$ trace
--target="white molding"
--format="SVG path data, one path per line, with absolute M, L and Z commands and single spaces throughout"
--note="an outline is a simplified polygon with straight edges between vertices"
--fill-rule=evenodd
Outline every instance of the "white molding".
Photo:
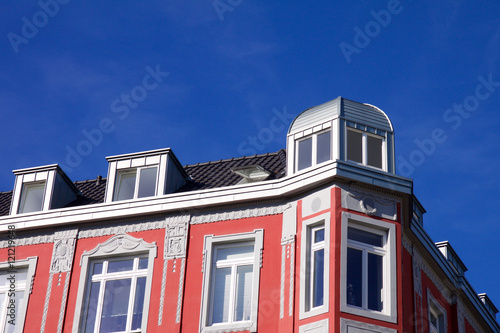
M 285 258 L 288 245 L 282 245 L 281 258 L 281 264 L 280 285 L 280 318 L 281 320 L 284 316 L 284 307 L 285 287 L 285 265 L 286 261 Z
M 96 226 L 91 229 L 83 230 L 79 231 L 78 235 L 78 239 L 98 237 L 111 235 L 131 233 L 149 230 L 164 229 L 167 221 L 163 218 L 162 218 L 155 221 L 141 222 L 140 223 L 126 224 L 126 221 L 121 221 L 122 224 L 108 227 L 102 227 Z
M 370 324 L 368 323 L 356 321 L 344 318 L 341 318 L 341 323 L 340 321 L 341 328 L 340 332 L 343 333 L 350 333 L 350 328 L 362 330 L 367 332 L 380 333 L 397 333 L 397 330 L 391 329 L 386 327 L 375 325 Z M 355 331 L 358 332 L 358 330 Z
M 443 333 L 448 332 L 448 316 L 447 311 L 443 308 L 432 294 L 430 290 L 427 287 L 427 315 L 429 326 L 430 324 L 430 315 L 431 307 L 433 307 L 435 311 L 440 313 L 444 318 L 443 322 L 444 326 Z
M 22 238 L 20 237 L 15 239 L 15 245 L 16 247 L 23 246 L 34 245 L 38 244 L 53 243 L 54 241 L 54 236 L 55 235 L 51 234 L 49 235 L 45 235 L 26 237 Z M 0 248 L 8 248 L 9 246 L 9 241 L 7 240 L 3 240 L 5 241 L 0 241 Z
M 197 224 L 210 223 L 214 222 L 231 220 L 240 219 L 252 217 L 258 217 L 272 215 L 278 215 L 290 207 L 290 204 L 285 204 L 283 205 L 262 207 L 235 209 L 237 210 L 221 211 L 197 215 L 192 216 L 190 224 Z
M 45 331 L 45 327 L 47 318 L 49 304 L 52 286 L 53 282 L 53 278 L 54 274 L 49 274 L 48 286 L 47 288 L 45 300 L 44 305 L 42 321 L 41 326 L 40 333 L 42 333 Z
M 176 313 L 176 323 L 180 323 L 181 315 L 182 304 L 183 292 L 184 279 L 185 269 L 185 257 L 183 257 L 181 261 L 181 268 L 179 276 L 179 280 L 178 295 Z
M 185 258 L 186 254 L 187 239 L 188 233 L 188 227 L 190 216 L 188 215 L 182 215 L 178 216 L 167 218 L 166 222 L 166 226 L 164 244 L 164 259 L 166 260 L 180 258 Z
M 202 190 L 168 194 L 160 196 L 72 207 L 53 209 L 48 211 L 5 216 L 0 217 L 0 231 L 8 230 L 8 225 L 15 225 L 16 230 L 36 228 L 46 228 L 51 226 L 83 223 L 106 220 L 137 215 L 152 215 L 156 214 L 183 211 L 194 211 L 207 207 L 255 201 L 269 201 L 309 190 L 338 176 L 354 175 L 353 170 L 349 164 L 341 161 L 330 161 L 305 172 L 279 179 L 255 183 L 243 184 Z M 378 186 L 406 193 L 411 193 L 411 181 L 407 178 L 362 168 L 355 173 L 372 177 Z
M 392 197 L 376 195 L 370 191 L 366 191 L 350 187 L 342 188 L 342 207 L 363 213 L 370 216 L 377 216 L 395 221 L 397 218 L 397 204 L 399 201 L 392 198 Z
M 448 304 L 453 304 L 452 296 L 451 292 L 444 285 L 441 281 L 443 279 L 438 278 L 437 274 L 432 270 L 425 260 L 415 248 L 414 250 L 413 259 L 416 265 L 421 268 L 426 275 L 432 282 L 434 284 L 441 294 L 446 300 Z
M 329 333 L 329 318 L 299 326 L 299 333 Z

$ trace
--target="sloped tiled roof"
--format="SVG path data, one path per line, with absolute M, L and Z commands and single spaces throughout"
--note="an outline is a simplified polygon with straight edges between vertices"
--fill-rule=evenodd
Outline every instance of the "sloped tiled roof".
M 286 151 L 282 149 L 277 152 L 229 159 L 195 164 L 191 165 L 185 165 L 184 169 L 190 178 L 177 192 L 182 192 L 236 185 L 242 178 L 230 170 L 237 167 L 258 165 L 270 172 L 269 180 L 281 178 L 285 176 L 286 164 Z M 67 205 L 69 207 L 87 205 L 104 202 L 107 178 L 98 177 L 92 180 L 79 181 L 73 182 L 81 194 L 76 200 Z M 12 191 L 7 192 L 0 192 L 0 216 L 9 215 L 10 208 L 12 197 Z

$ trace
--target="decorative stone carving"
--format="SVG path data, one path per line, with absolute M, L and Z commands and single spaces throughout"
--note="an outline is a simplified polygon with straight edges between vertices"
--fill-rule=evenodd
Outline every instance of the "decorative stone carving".
M 186 247 L 188 230 L 189 216 L 185 215 L 175 219 L 171 219 L 172 223 L 167 219 L 165 235 L 164 252 L 164 259 L 166 260 L 180 258 L 184 258 L 186 255 Z
M 271 215 L 277 215 L 283 213 L 283 211 L 292 205 L 289 204 L 275 206 L 251 208 L 228 211 L 224 211 L 207 214 L 196 215 L 192 217 L 190 223 L 195 224 L 208 223 L 229 220 L 239 219 L 251 217 L 257 217 Z
M 51 265 L 50 269 L 50 273 L 54 273 L 69 272 L 71 271 L 77 234 L 78 230 L 76 229 L 70 229 L 72 230 L 59 231 L 55 233 L 54 238 L 54 245 L 53 249 Z
M 346 208 L 361 212 L 370 216 L 376 216 L 393 220 L 396 220 L 397 216 L 397 201 L 392 199 L 387 198 L 374 195 L 367 192 L 363 192 L 350 188 L 347 190 L 343 189 L 342 194 L 342 206 Z
M 112 237 L 103 243 L 99 244 L 97 247 L 90 251 L 86 251 L 83 253 L 80 261 L 80 265 L 84 264 L 83 263 L 83 258 L 86 257 L 91 256 L 97 253 L 107 254 L 119 250 L 126 252 L 133 250 L 140 246 L 146 249 L 156 248 L 156 243 L 154 242 L 150 244 L 141 239 L 136 238 L 131 236 L 127 234 L 119 234 Z

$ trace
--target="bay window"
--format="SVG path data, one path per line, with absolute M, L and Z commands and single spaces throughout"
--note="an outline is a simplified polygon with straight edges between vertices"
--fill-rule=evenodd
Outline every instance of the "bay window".
M 396 301 L 397 297 L 396 284 L 395 224 L 348 213 L 343 213 L 342 222 L 342 246 L 341 251 L 342 255 L 341 272 L 341 311 L 377 319 L 395 322 L 396 318 Z

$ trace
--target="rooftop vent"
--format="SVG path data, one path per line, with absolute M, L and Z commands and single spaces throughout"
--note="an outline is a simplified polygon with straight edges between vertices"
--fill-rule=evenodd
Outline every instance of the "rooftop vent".
M 230 170 L 234 173 L 242 177 L 242 179 L 237 184 L 241 184 L 257 182 L 265 180 L 269 177 L 271 173 L 262 167 L 258 165 L 252 165 L 248 166 L 245 166 L 233 168 Z

